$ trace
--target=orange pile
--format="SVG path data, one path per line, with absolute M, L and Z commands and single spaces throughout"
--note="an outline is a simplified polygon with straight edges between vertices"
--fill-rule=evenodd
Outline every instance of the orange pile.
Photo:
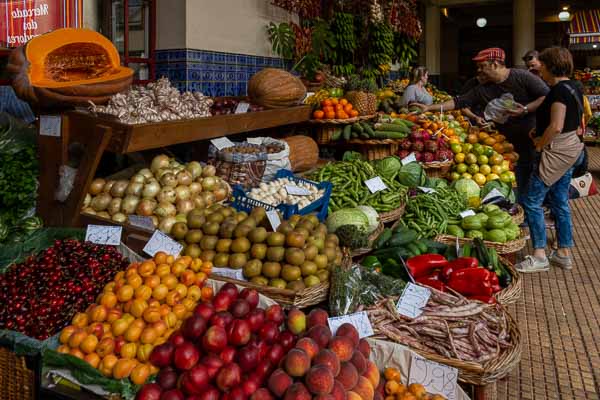
M 385 384 L 384 388 L 385 396 L 384 400 L 445 400 L 445 397 L 438 395 L 429 395 L 425 389 L 421 384 L 414 383 L 407 386 L 401 383 L 401 374 L 397 368 L 386 368 L 384 372 Z
M 334 97 L 332 98 L 328 98 L 320 102 L 320 108 L 313 112 L 313 119 L 345 119 L 357 117 L 359 115 L 358 111 L 354 109 L 352 104 L 348 102 L 348 100 L 344 98 L 339 99 Z

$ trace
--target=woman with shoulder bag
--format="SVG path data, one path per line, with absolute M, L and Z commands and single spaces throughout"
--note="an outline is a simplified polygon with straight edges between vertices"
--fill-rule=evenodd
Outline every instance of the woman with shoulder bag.
M 537 123 L 537 135 L 533 140 L 537 154 L 537 162 L 527 187 L 523 204 L 535 252 L 515 267 L 518 271 L 526 273 L 548 271 L 550 263 L 566 269 L 571 269 L 573 264 L 570 249 L 573 245 L 571 214 L 568 202 L 569 187 L 574 167 L 583 156 L 583 144 L 578 137 L 577 131 L 581 123 L 582 111 L 582 94 L 568 78 L 573 73 L 573 61 L 571 53 L 565 48 L 554 47 L 545 50 L 538 56 L 541 63 L 540 75 L 550 87 L 550 91 L 536 113 Z M 547 242 L 544 217 L 542 205 L 547 196 L 548 204 L 555 219 L 559 249 L 547 258 L 545 249 Z

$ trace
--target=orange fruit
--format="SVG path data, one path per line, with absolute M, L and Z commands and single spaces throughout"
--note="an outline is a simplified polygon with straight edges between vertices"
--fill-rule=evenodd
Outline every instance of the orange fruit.
M 345 105 L 349 104 L 348 100 L 344 98 L 341 98 L 339 101 L 340 104 L 344 106 L 347 106 Z
M 348 104 L 344 106 L 343 110 L 348 114 L 350 113 L 350 112 L 353 108 L 354 107 L 350 104 Z
M 333 104 L 331 100 L 331 99 L 328 98 L 328 99 L 323 100 L 321 103 L 322 107 L 331 106 Z
M 326 119 L 335 119 L 336 117 L 336 113 L 332 111 L 328 111 L 327 113 L 326 111 L 325 117 L 326 115 Z
M 324 115 L 325 115 L 324 111 L 320 110 L 315 110 L 313 114 L 313 118 L 316 119 L 323 119 Z
M 337 104 L 334 108 L 336 112 L 337 112 L 344 109 L 344 106 L 340 104 Z
M 348 118 L 348 114 L 342 110 L 341 110 L 336 113 L 336 117 L 339 119 L 346 119 Z
M 331 98 L 331 100 L 330 100 L 332 104 L 333 106 L 334 104 L 334 106 L 339 104 L 339 100 L 336 98 Z
M 359 114 L 360 113 L 356 110 L 352 109 L 349 114 L 352 117 L 357 117 Z

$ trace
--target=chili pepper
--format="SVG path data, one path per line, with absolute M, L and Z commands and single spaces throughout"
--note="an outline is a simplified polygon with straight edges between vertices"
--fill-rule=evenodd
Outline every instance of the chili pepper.
M 491 279 L 490 275 L 493 273 L 484 268 L 466 268 L 464 269 L 453 272 L 447 284 L 447 286 L 460 293 L 466 296 L 491 296 L 493 292 L 492 289 Z
M 477 300 L 487 304 L 496 304 L 497 302 L 496 298 L 492 296 L 469 296 L 468 298 L 472 300 Z
M 502 290 L 502 287 L 498 284 L 492 284 L 492 289 L 493 293 L 496 293 Z
M 499 283 L 499 279 L 497 274 L 493 272 L 490 275 L 490 282 L 492 285 L 496 285 L 500 286 Z
M 428 275 L 431 272 L 436 269 L 441 269 L 445 267 L 448 263 L 447 259 L 441 255 L 437 254 L 423 254 L 410 258 L 406 263 L 408 269 L 414 279 Z
M 451 261 L 450 261 L 446 267 L 444 267 L 441 273 L 441 277 L 442 281 L 447 282 L 451 276 L 454 271 L 466 268 L 474 268 L 478 266 L 478 260 L 473 257 L 461 257 Z
M 425 276 L 427 277 L 423 277 L 416 279 L 416 282 L 423 285 L 431 287 L 438 290 L 442 292 L 446 292 L 446 285 L 435 277 L 436 276 Z
M 372 269 L 377 268 L 382 266 L 381 263 L 377 257 L 373 256 L 367 256 L 361 263 L 361 265 L 367 268 Z

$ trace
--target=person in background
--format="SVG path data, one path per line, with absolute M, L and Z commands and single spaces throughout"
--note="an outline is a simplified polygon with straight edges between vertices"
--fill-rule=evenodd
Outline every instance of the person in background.
M 406 87 L 403 94 L 402 101 L 402 105 L 408 105 L 412 103 L 420 103 L 429 105 L 433 103 L 433 99 L 426 89 L 425 86 L 428 80 L 428 70 L 424 67 L 416 67 L 411 72 L 411 78 L 410 85 Z
M 530 50 L 522 58 L 525 63 L 527 70 L 532 73 L 538 76 L 540 75 L 540 66 L 539 55 L 538 51 L 534 50 Z
M 487 123 L 483 117 L 483 109 L 480 105 L 476 105 L 472 107 L 466 107 L 461 110 L 463 114 L 467 116 L 470 120 L 478 125 L 484 125 Z M 481 84 L 485 83 L 485 79 L 481 75 L 476 75 L 476 76 L 468 80 L 464 85 L 461 91 L 460 90 L 460 95 L 464 95 L 474 88 Z
M 485 83 L 475 87 L 465 94 L 456 97 L 443 103 L 431 105 L 416 104 L 424 111 L 452 110 L 456 108 L 462 109 L 479 105 L 485 109 L 488 103 L 506 93 L 511 93 L 516 103 L 513 108 L 508 112 L 510 116 L 506 122 L 501 124 L 496 124 L 498 130 L 506 136 L 508 141 L 514 145 L 515 150 L 520 157 L 515 169 L 515 173 L 518 186 L 519 201 L 521 201 L 524 190 L 527 186 L 535 153 L 528 134 L 536 125 L 535 112 L 544 99 L 549 90 L 547 85 L 538 77 L 524 70 L 507 68 L 505 64 L 505 52 L 499 48 L 489 48 L 479 52 L 473 59 L 477 64 L 478 75 L 485 79 Z
M 536 112 L 537 128 L 530 133 L 538 155 L 527 188 L 523 203 L 526 219 L 528 223 L 534 251 L 533 255 L 526 256 L 525 260 L 515 266 L 517 270 L 524 273 L 547 271 L 551 263 L 565 269 L 571 269 L 573 264 L 570 254 L 570 249 L 573 245 L 571 213 L 568 202 L 569 187 L 574 166 L 583 156 L 583 145 L 577 135 L 583 113 L 583 95 L 569 78 L 573 71 L 573 59 L 568 49 L 557 47 L 545 49 L 539 56 L 541 76 L 551 89 Z M 547 258 L 545 248 L 547 243 L 546 230 L 542 205 L 546 199 L 556 222 L 558 249 Z
M 585 134 L 586 129 L 588 121 L 593 117 L 593 113 L 591 109 L 591 106 L 587 97 L 584 93 L 585 92 L 583 84 L 578 80 L 574 80 L 572 81 L 575 86 L 583 95 L 583 117 L 582 130 L 578 133 L 582 136 L 586 135 Z
M 11 86 L 0 86 L 0 112 L 5 112 L 16 118 L 18 118 L 30 124 L 35 121 L 35 116 L 29 106 L 29 104 L 19 99 Z

